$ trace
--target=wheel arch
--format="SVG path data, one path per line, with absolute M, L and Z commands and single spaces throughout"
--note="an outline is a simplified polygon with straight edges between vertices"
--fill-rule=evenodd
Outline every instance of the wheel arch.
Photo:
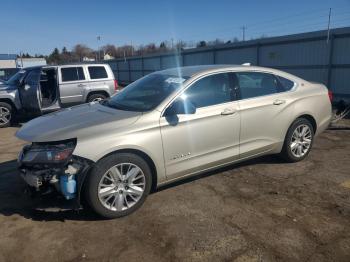
M 127 148 L 123 149 L 119 149 L 111 152 L 101 158 L 100 160 L 106 157 L 114 154 L 123 153 L 127 153 L 134 154 L 140 157 L 144 160 L 146 161 L 146 162 L 149 166 L 151 170 L 152 179 L 151 192 L 154 192 L 157 188 L 157 184 L 158 180 L 157 175 L 157 169 L 155 163 L 151 157 L 148 154 L 141 150 L 137 149 L 130 148 Z
M 16 105 L 14 103 L 11 99 L 7 98 L 0 98 L 0 102 L 6 103 L 10 105 L 11 105 L 12 109 L 16 111 L 17 109 Z
M 310 121 L 311 124 L 313 128 L 314 134 L 316 134 L 317 128 L 317 123 L 314 117 L 310 114 L 303 114 L 299 116 L 295 119 L 293 121 L 290 125 L 291 126 L 294 122 L 296 120 L 301 118 L 308 119 L 306 120 Z
M 86 102 L 88 102 L 88 100 L 91 95 L 98 94 L 102 94 L 106 96 L 106 98 L 110 97 L 109 93 L 107 91 L 103 90 L 93 90 L 95 91 L 90 91 L 86 96 Z

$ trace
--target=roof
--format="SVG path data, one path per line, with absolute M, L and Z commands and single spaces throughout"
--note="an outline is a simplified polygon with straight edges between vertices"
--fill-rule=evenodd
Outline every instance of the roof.
M 196 75 L 200 75 L 206 73 L 218 72 L 222 70 L 253 71 L 270 72 L 268 73 L 276 74 L 283 77 L 287 77 L 289 79 L 299 80 L 306 81 L 296 76 L 280 70 L 271 68 L 257 66 L 239 65 L 232 65 L 226 64 L 228 65 L 205 65 L 187 66 L 168 69 L 156 72 L 154 73 L 159 73 L 176 76 L 181 76 L 187 78 L 193 77 Z
M 187 66 L 174 68 L 163 70 L 157 73 L 160 73 L 172 75 L 180 75 L 186 77 L 190 77 L 195 75 L 199 73 L 202 73 L 208 71 L 220 69 L 236 67 L 240 67 L 237 65 L 198 65 L 194 66 Z
M 17 56 L 16 54 L 0 54 L 0 60 L 16 60 Z

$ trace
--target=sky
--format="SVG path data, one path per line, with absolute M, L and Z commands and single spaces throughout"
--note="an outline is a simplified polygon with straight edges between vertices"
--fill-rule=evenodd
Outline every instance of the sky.
M 106 44 L 122 45 L 131 43 L 136 46 L 153 42 L 157 44 L 164 40 L 175 42 L 179 40 L 196 42 L 202 40 L 212 40 L 219 38 L 226 41 L 235 37 L 242 39 L 242 27 L 246 26 L 245 35 L 246 39 L 262 36 L 271 36 L 327 29 L 329 8 L 332 8 L 331 23 L 332 28 L 337 27 L 350 26 L 350 0 L 295 0 L 291 1 L 261 0 L 240 1 L 236 0 L 198 0 L 179 0 L 175 1 L 161 0 L 126 0 L 122 1 L 102 0 L 64 0 L 54 1 L 26 0 L 0 0 L 0 53 L 14 53 L 27 52 L 31 54 L 49 54 L 57 46 L 60 50 L 64 46 L 70 49 L 76 44 L 81 43 L 95 49 Z M 97 41 L 97 36 L 101 36 L 101 40 Z

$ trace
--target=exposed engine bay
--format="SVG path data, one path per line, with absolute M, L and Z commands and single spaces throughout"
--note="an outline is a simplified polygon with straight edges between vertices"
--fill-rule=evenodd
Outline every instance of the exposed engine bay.
M 63 195 L 68 200 L 75 199 L 78 204 L 80 203 L 80 195 L 82 184 L 88 171 L 92 165 L 92 161 L 72 155 L 73 152 L 76 145 L 76 139 L 62 141 L 43 143 L 33 143 L 24 147 L 18 158 L 20 174 L 24 180 L 32 189 L 41 194 L 48 194 L 55 191 Z

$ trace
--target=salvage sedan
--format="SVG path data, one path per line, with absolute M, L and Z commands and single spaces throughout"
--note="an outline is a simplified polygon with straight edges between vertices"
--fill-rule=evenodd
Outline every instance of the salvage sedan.
M 296 162 L 302 160 L 309 154 L 315 137 L 327 128 L 331 119 L 331 95 L 324 85 L 310 82 L 281 71 L 261 67 L 245 66 L 212 65 L 176 68 L 152 73 L 131 84 L 108 100 L 81 105 L 40 117 L 29 122 L 17 132 L 17 137 L 30 142 L 19 155 L 19 168 L 22 176 L 29 186 L 42 193 L 57 191 L 67 199 L 73 199 L 79 204 L 82 196 L 95 212 L 104 217 L 113 218 L 128 215 L 140 207 L 149 193 L 158 187 L 186 177 L 248 159 L 269 154 L 278 154 L 288 162 Z

